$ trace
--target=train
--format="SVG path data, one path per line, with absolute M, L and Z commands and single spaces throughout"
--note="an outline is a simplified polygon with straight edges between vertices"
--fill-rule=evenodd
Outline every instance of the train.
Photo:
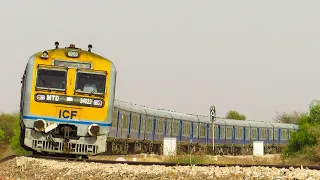
M 164 137 L 172 137 L 177 139 L 177 147 L 178 153 L 184 153 L 201 152 L 207 154 L 220 154 L 227 155 L 252 154 L 254 141 L 263 141 L 265 153 L 276 153 L 280 152 L 285 144 L 287 144 L 293 132 L 297 131 L 299 126 L 295 124 L 280 123 L 269 121 L 262 121 L 236 120 L 214 117 L 214 129 L 212 129 L 212 122 L 208 109 L 208 116 L 183 113 L 168 110 L 152 108 L 123 101 L 115 100 L 114 105 L 112 119 L 112 127 L 107 139 L 108 153 L 116 154 L 152 153 L 163 154 L 163 141 Z M 212 138 L 214 132 L 214 149 Z
M 114 63 L 110 60 L 96 53 L 92 53 L 92 45 L 89 43 L 87 51 L 79 48 L 72 44 L 66 47 L 59 47 L 59 42 L 54 42 L 55 47 L 34 53 L 28 60 L 21 81 L 20 116 L 20 143 L 23 148 L 36 154 L 71 154 L 77 156 L 95 155 L 106 151 L 107 136 L 111 128 L 112 116 L 112 112 L 115 96 L 116 76 L 117 72 Z
M 199 152 L 207 154 L 230 154 L 234 155 L 252 153 L 253 141 L 263 141 L 266 153 L 280 152 L 283 145 L 288 143 L 292 133 L 298 130 L 299 126 L 294 124 L 277 123 L 268 121 L 263 122 L 243 120 L 236 120 L 214 117 L 214 122 L 210 116 L 190 114 L 161 109 L 157 109 L 122 101 L 115 99 L 116 79 L 117 71 L 113 62 L 97 53 L 92 53 L 92 47 L 90 43 L 87 50 L 83 50 L 72 44 L 66 47 L 59 47 L 59 42 L 55 42 L 55 48 L 37 52 L 29 58 L 22 77 L 21 84 L 20 113 L 20 145 L 35 154 L 67 154 L 82 157 L 100 154 L 123 154 L 152 153 L 163 154 L 163 142 L 165 137 L 176 137 L 178 153 L 193 152 Z

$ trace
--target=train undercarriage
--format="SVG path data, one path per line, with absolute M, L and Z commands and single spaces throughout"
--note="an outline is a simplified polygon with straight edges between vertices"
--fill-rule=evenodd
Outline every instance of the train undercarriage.
M 219 155 L 234 155 L 232 156 L 241 155 L 253 155 L 253 145 L 241 145 L 219 144 L 215 145 L 214 152 L 213 151 L 213 146 L 209 145 L 194 143 L 181 143 L 177 142 L 177 155 L 187 154 L 191 153 L 196 154 Z M 145 141 L 135 141 L 123 139 L 113 139 L 112 141 L 107 142 L 107 150 L 104 154 L 114 154 L 112 155 L 121 154 L 138 154 L 143 153 L 152 154 L 156 154 L 163 155 L 163 142 Z M 278 153 L 282 151 L 282 145 L 274 145 L 270 144 L 264 146 L 264 154 L 273 154 Z

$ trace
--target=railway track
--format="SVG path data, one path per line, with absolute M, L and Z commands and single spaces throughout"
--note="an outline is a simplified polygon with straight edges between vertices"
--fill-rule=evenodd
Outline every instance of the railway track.
M 149 162 L 129 161 L 124 161 L 104 160 L 83 159 L 76 158 L 62 157 L 47 156 L 33 155 L 12 155 L 1 159 L 0 158 L 0 163 L 12 159 L 16 157 L 24 157 L 37 158 L 51 160 L 62 161 L 66 161 L 89 162 L 107 164 L 118 164 L 139 165 L 148 166 L 152 165 L 171 166 L 191 166 L 189 165 L 198 166 L 206 166 L 227 167 L 237 166 L 242 167 L 254 167 L 254 166 L 274 168 L 283 168 L 287 169 L 291 167 L 296 169 L 297 168 L 301 168 L 301 166 L 281 165 L 266 165 L 260 164 L 262 165 L 250 164 L 193 164 L 185 163 L 165 162 Z M 313 170 L 320 170 L 320 166 L 303 166 L 303 168 Z

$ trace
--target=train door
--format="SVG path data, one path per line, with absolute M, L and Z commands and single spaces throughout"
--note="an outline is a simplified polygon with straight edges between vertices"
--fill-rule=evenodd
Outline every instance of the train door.
M 118 122 L 118 109 L 114 107 L 113 109 L 112 107 L 112 120 L 111 129 L 109 133 L 108 138 L 113 138 L 117 137 L 117 132 L 118 128 L 117 130 Z

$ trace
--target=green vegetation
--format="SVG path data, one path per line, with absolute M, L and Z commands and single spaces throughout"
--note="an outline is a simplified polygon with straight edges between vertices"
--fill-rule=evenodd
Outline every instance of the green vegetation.
M 281 123 L 285 123 L 298 124 L 299 120 L 307 115 L 307 113 L 300 112 L 296 111 L 291 112 L 293 113 L 289 113 L 283 112 L 281 113 L 277 112 L 277 116 L 273 119 L 277 122 Z
M 242 120 L 246 120 L 246 116 L 244 114 L 240 114 L 240 113 L 234 110 L 229 110 L 231 111 L 228 111 L 225 118 L 228 119 Z
M 308 113 L 299 113 L 298 119 L 296 119 L 297 115 L 288 121 L 292 122 L 296 121 L 299 126 L 299 130 L 291 135 L 289 142 L 283 152 L 283 157 L 287 158 L 287 159 L 291 160 L 296 159 L 294 160 L 300 159 L 306 162 L 317 163 L 320 161 L 320 151 L 319 153 L 320 147 L 320 101 L 314 101 L 310 104 Z
M 208 163 L 208 159 L 204 156 L 203 155 L 201 156 L 193 155 L 192 154 L 191 159 L 189 155 L 182 155 L 184 156 L 179 156 L 168 158 L 170 159 L 165 160 L 165 162 L 169 162 L 182 163 L 190 164 L 190 160 L 191 162 L 191 164 L 203 164 Z
M 14 150 L 12 151 L 17 154 L 21 154 L 28 153 L 20 146 L 19 139 L 20 132 L 19 121 L 19 113 L 10 113 L 12 114 L 7 113 L 4 113 L 0 114 L 0 155 L 5 152 L 9 150 Z

